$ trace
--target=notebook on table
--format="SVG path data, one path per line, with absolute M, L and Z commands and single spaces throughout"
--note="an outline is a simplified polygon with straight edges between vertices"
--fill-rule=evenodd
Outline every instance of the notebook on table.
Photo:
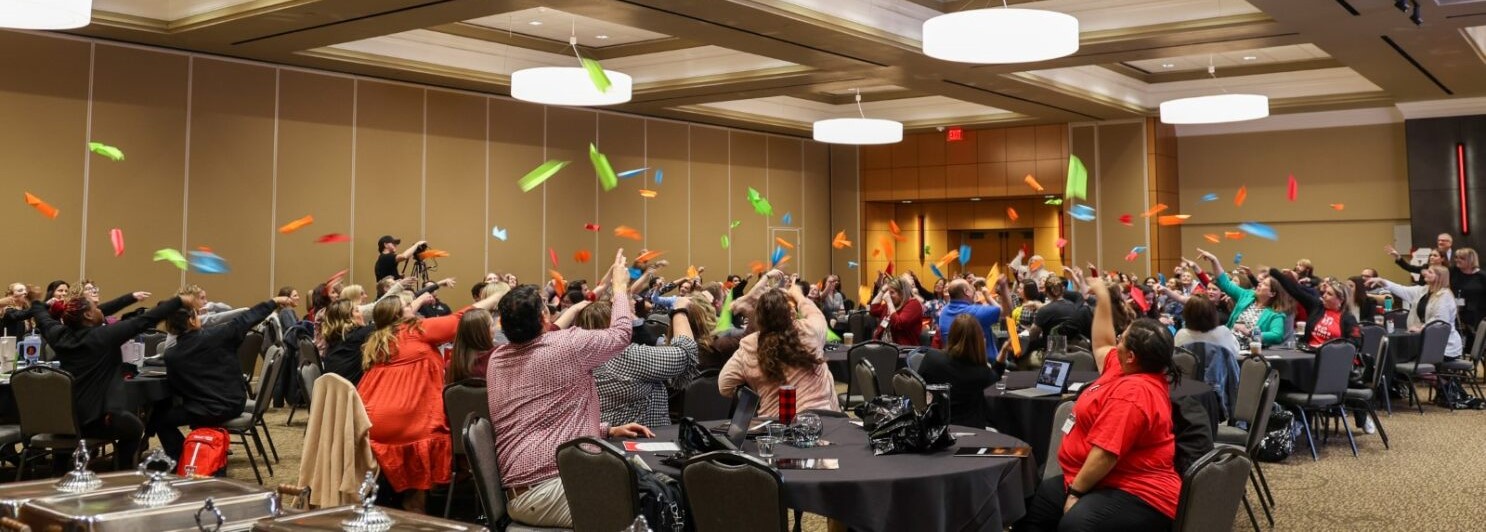
M 1010 391 L 1004 395 L 1027 398 L 1042 397 L 1062 394 L 1066 386 L 1070 367 L 1070 363 L 1066 361 L 1052 360 L 1045 360 L 1034 387 Z

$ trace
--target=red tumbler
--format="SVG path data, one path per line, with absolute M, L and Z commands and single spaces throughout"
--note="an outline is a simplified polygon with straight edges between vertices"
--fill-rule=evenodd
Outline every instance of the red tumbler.
M 796 415 L 796 387 L 793 385 L 784 385 L 779 388 L 778 394 L 779 396 L 779 421 L 786 425 L 792 424 Z

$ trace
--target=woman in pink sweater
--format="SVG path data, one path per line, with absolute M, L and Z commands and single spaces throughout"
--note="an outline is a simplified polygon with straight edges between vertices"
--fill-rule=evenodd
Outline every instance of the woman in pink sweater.
M 784 275 L 775 269 L 758 283 L 752 292 L 735 303 L 735 308 L 748 312 L 751 308 L 750 319 L 758 330 L 742 338 L 736 352 L 723 368 L 719 376 L 719 392 L 726 397 L 733 397 L 740 385 L 746 384 L 760 395 L 759 416 L 777 416 L 779 406 L 778 391 L 780 386 L 787 384 L 796 386 L 797 411 L 816 409 L 840 410 L 833 379 L 827 368 L 823 352 L 827 326 L 826 319 L 818 307 L 805 296 L 796 284 L 791 284 L 788 292 L 766 286 L 776 285 Z

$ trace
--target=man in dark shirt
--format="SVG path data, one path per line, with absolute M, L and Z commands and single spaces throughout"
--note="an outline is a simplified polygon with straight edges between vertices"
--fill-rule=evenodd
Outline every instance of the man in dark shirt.
M 419 247 L 424 245 L 427 241 L 419 241 L 399 254 L 397 247 L 402 241 L 389 235 L 384 235 L 378 241 L 379 255 L 376 261 L 374 269 L 376 280 L 380 281 L 388 276 L 397 279 L 401 279 L 398 265 L 412 257 Z
M 237 352 L 245 336 L 254 326 L 263 321 L 281 305 L 289 305 L 289 297 L 278 297 L 255 305 L 219 326 L 203 329 L 194 309 L 185 308 L 172 313 L 166 320 L 167 331 L 178 336 L 176 344 L 164 353 L 168 382 L 175 398 L 181 399 L 178 405 L 171 401 L 158 404 L 150 420 L 151 428 L 157 435 L 164 450 L 174 459 L 179 459 L 185 439 L 177 427 L 184 425 L 195 427 L 220 426 L 243 414 L 247 398 Z
M 1089 337 L 1092 320 L 1092 315 L 1087 305 L 1065 298 L 1066 285 L 1064 280 L 1057 276 L 1049 276 L 1042 286 L 1049 303 L 1038 309 L 1032 327 L 1029 332 L 1029 341 L 1026 347 L 1026 353 L 1046 348 L 1046 338 L 1056 332 L 1070 338 L 1077 336 Z

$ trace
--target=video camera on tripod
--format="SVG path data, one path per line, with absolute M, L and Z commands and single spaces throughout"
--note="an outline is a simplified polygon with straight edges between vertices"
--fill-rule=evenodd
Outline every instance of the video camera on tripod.
M 412 268 L 412 272 L 405 272 L 405 277 L 411 277 L 419 280 L 420 285 L 431 282 L 429 272 L 433 271 L 437 269 L 437 262 L 434 260 L 431 267 L 422 255 L 429 249 L 429 245 L 425 242 L 416 247 L 409 262 Z

